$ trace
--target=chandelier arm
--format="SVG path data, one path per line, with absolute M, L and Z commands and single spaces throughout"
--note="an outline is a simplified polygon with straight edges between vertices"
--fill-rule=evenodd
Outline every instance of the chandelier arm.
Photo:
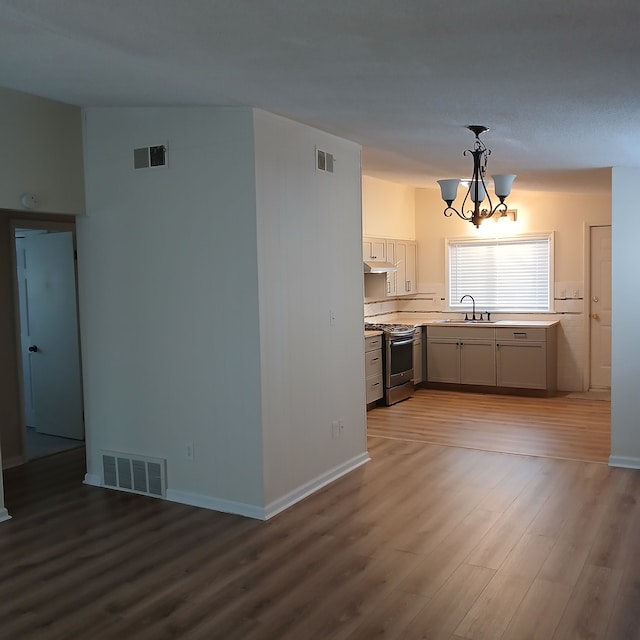
M 504 201 L 504 198 L 501 198 L 499 203 L 492 209 L 490 215 L 486 217 L 490 217 L 499 212 L 506 212 L 508 209 L 507 205 Z
M 464 215 L 464 212 L 457 209 L 451 206 L 447 206 L 443 212 L 446 217 L 451 217 L 455 213 L 457 216 L 466 221 L 469 221 L 473 218 Z

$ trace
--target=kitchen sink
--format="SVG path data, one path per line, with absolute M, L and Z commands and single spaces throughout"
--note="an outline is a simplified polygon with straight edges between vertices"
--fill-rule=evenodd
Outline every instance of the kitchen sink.
M 454 319 L 444 319 L 436 321 L 439 323 L 468 324 L 494 324 L 499 321 L 493 320 L 476 320 Z

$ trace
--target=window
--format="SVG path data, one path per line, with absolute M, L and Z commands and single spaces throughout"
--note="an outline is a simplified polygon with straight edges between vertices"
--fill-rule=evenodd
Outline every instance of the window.
M 553 255 L 553 234 L 540 235 L 488 240 L 448 240 L 449 305 L 451 309 L 461 310 L 470 308 L 468 299 L 461 304 L 459 299 L 468 293 L 475 299 L 477 311 L 512 312 L 551 312 L 550 284 L 552 275 Z

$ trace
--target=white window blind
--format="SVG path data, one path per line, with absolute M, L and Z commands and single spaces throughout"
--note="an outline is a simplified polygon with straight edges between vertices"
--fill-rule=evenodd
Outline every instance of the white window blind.
M 550 284 L 552 256 L 552 236 L 541 236 L 504 239 L 449 241 L 449 295 L 450 307 L 454 309 L 468 309 L 470 300 L 459 303 L 461 296 L 468 294 L 474 297 L 477 311 L 528 312 L 550 312 Z

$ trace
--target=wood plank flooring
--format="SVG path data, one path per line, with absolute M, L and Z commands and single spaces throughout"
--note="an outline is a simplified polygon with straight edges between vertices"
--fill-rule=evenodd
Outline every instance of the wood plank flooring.
M 377 407 L 367 413 L 368 435 L 374 436 L 510 453 L 596 462 L 607 462 L 610 454 L 610 403 L 605 401 L 570 398 L 566 396 L 542 397 L 528 397 L 418 389 L 412 398 L 389 407 Z
M 374 640 L 485 640 L 639 640 L 640 632 L 640 471 L 611 468 L 605 464 L 508 454 L 376 437 L 369 438 L 370 462 L 265 523 L 149 498 L 82 485 L 84 462 L 82 449 L 63 453 L 5 471 L 6 502 L 13 519 L 0 525 L 0 637 L 4 640 L 184 640 Z

